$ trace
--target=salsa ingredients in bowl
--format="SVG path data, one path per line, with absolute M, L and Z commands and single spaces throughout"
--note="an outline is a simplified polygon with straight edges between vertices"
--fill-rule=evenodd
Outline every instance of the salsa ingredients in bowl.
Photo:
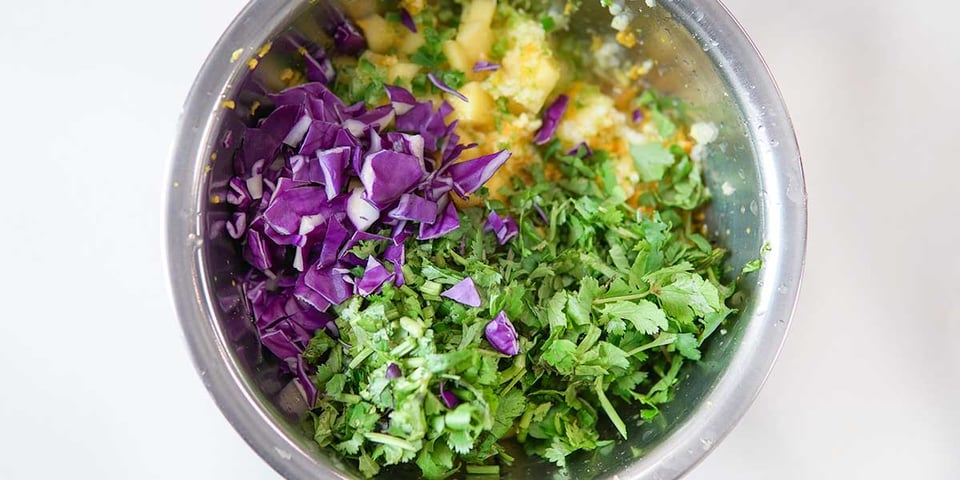
M 621 60 L 646 41 L 642 31 L 598 29 L 589 44 L 566 41 L 575 4 L 560 10 L 511 2 L 417 3 L 413 2 L 351 2 L 343 9 L 323 9 L 319 30 L 298 27 L 231 58 L 251 72 L 238 94 L 220 105 L 231 120 L 222 125 L 210 166 L 223 171 L 216 154 L 234 162 L 230 177 L 210 184 L 208 255 L 226 247 L 240 253 L 244 265 L 228 262 L 240 298 L 219 293 L 219 309 L 233 309 L 252 330 L 258 343 L 235 350 L 241 356 L 259 355 L 256 384 L 266 396 L 295 394 L 301 406 L 277 405 L 300 420 L 308 439 L 350 461 L 366 476 L 404 464 L 434 478 L 458 472 L 512 474 L 536 456 L 561 466 L 583 463 L 584 453 L 622 451 L 621 445 L 656 446 L 648 427 L 674 423 L 673 398 L 688 406 L 699 385 L 687 386 L 690 372 L 715 368 L 697 361 L 726 340 L 704 341 L 727 331 L 725 321 L 748 297 L 734 290 L 738 262 L 724 267 L 723 237 L 713 230 L 704 163 L 708 146 L 728 127 L 693 121 L 712 116 L 650 89 L 645 82 L 654 62 Z M 236 346 L 247 330 L 235 321 L 223 334 Z M 719 191 L 728 198 L 742 185 L 725 182 Z M 627 13 L 607 4 L 619 28 Z M 223 277 L 214 270 L 212 281 L 221 286 Z
M 227 228 L 251 268 L 240 283 L 263 346 L 282 361 L 306 399 L 306 425 L 316 442 L 356 461 L 363 475 L 374 476 L 385 466 L 414 462 L 427 478 L 442 478 L 459 471 L 496 472 L 514 459 L 502 442 L 518 441 L 526 451 L 564 467 L 568 454 L 602 447 L 627 436 L 626 422 L 652 421 L 675 393 L 682 364 L 700 359 L 700 346 L 733 311 L 725 304 L 735 287 L 720 282 L 725 251 L 708 242 L 699 209 L 708 199 L 698 155 L 717 134 L 714 124 L 687 124 L 681 106 L 639 86 L 644 65 L 624 65 L 579 55 L 547 32 L 569 26 L 574 6 L 558 17 L 508 1 L 473 0 L 465 2 L 388 2 L 354 7 L 332 23 L 324 44 L 288 35 L 270 47 L 297 49 L 305 66 L 285 78 L 288 88 L 267 95 L 243 135 L 227 201 L 237 208 Z M 594 56 L 617 41 L 626 48 L 636 41 L 621 34 L 598 43 Z M 620 414 L 618 407 L 632 402 L 642 407 L 632 418 Z M 605 423 L 616 431 L 600 433 Z

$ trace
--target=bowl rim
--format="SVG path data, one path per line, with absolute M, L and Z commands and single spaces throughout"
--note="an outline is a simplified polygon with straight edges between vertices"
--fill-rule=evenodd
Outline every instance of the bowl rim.
M 797 302 L 805 262 L 807 229 L 807 200 L 800 154 L 793 126 L 776 83 L 754 44 L 726 7 L 717 0 L 677 0 L 660 4 L 702 44 L 715 46 L 706 53 L 735 96 L 752 136 L 752 143 L 761 162 L 760 180 L 767 193 L 763 195 L 766 237 L 778 239 L 765 257 L 759 280 L 769 287 L 758 290 L 758 318 L 752 318 L 731 361 L 701 402 L 710 408 L 697 408 L 672 434 L 616 475 L 620 479 L 649 479 L 676 478 L 691 470 L 733 429 L 756 398 L 782 348 Z M 203 172 L 207 152 L 214 140 L 217 108 L 246 68 L 243 62 L 230 62 L 237 49 L 253 53 L 277 30 L 291 21 L 313 0 L 302 0 L 278 3 L 268 0 L 251 0 L 230 24 L 205 61 L 184 104 L 163 190 L 164 194 L 166 236 L 163 250 L 169 287 L 194 365 L 219 409 L 247 443 L 283 477 L 293 479 L 323 478 L 350 479 L 339 470 L 315 459 L 308 444 L 286 435 L 270 408 L 240 366 L 217 323 L 204 261 L 200 248 Z

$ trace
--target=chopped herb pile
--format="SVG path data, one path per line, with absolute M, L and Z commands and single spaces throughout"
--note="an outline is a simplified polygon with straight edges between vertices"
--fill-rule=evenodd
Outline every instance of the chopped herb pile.
M 560 80 L 561 67 L 546 34 L 566 28 L 580 2 L 569 2 L 563 15 L 525 1 L 443 1 L 450 9 L 413 9 L 423 2 L 391 1 L 385 17 L 372 12 L 354 22 L 341 14 L 329 25 L 330 49 L 291 36 L 277 41 L 276 48 L 298 53 L 305 69 L 284 91 L 268 94 L 253 123 L 243 134 L 226 200 L 236 208 L 226 228 L 251 268 L 239 281 L 264 348 L 281 360 L 281 372 L 297 384 L 307 404 L 303 425 L 318 444 L 357 461 L 362 474 L 373 477 L 389 466 L 414 462 L 427 478 L 443 478 L 458 472 L 496 475 L 514 460 L 505 445 L 511 441 L 563 468 L 574 452 L 595 450 L 627 436 L 637 424 L 652 420 L 677 392 L 678 374 L 685 362 L 700 360 L 702 344 L 733 311 L 725 305 L 734 290 L 720 281 L 725 253 L 705 239 L 699 210 L 709 199 L 698 156 L 715 131 L 701 125 L 696 146 L 688 136 L 684 112 L 670 99 L 643 91 L 619 104 L 583 78 Z
M 700 345 L 732 311 L 723 304 L 732 292 L 718 281 L 724 253 L 691 229 L 692 209 L 664 208 L 648 216 L 625 204 L 622 190 L 612 180 L 609 155 L 595 150 L 590 157 L 559 154 L 555 143 L 546 147 L 547 164 L 529 169 L 534 186 L 518 181 L 509 203 L 487 202 L 490 208 L 518 221 L 519 235 L 501 246 L 495 234 L 483 232 L 487 208 L 461 209 L 459 230 L 429 242 L 409 242 L 403 269 L 406 284 L 399 288 L 388 285 L 378 295 L 350 300 L 336 309 L 340 342 L 321 332 L 311 341 L 304 358 L 318 366 L 316 380 L 323 395 L 309 418 L 317 442 L 356 459 L 366 475 L 375 475 L 381 466 L 414 461 L 429 479 L 445 477 L 465 465 L 495 466 L 512 460 L 500 443 L 512 437 L 529 451 L 563 466 L 567 455 L 580 450 L 593 450 L 615 440 L 599 435 L 598 424 L 608 422 L 625 438 L 628 420 L 619 412 L 624 404 L 638 403 L 645 421 L 657 416 L 658 405 L 671 400 L 683 361 L 700 359 Z M 499 314 L 508 318 L 519 336 L 519 354 L 505 355 L 485 336 L 485 329 Z M 472 308 L 442 294 L 469 278 L 481 295 L 481 306 Z M 664 175 L 683 177 L 684 158 L 677 156 Z M 353 249 L 356 255 L 376 254 L 381 247 L 370 241 Z M 557 169 L 561 179 L 548 182 L 546 170 Z M 441 390 L 454 394 L 456 402 L 445 402 Z

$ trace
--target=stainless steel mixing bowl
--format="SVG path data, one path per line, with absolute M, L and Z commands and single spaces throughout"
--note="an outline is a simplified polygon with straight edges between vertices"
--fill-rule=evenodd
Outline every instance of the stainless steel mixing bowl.
M 630 427 L 629 438 L 604 451 L 574 456 L 568 474 L 570 478 L 668 479 L 678 477 L 696 465 L 734 426 L 757 395 L 781 347 L 796 301 L 804 262 L 806 227 L 806 198 L 798 148 L 791 123 L 776 86 L 754 46 L 725 8 L 715 0 L 670 0 L 651 10 L 641 1 L 627 2 L 633 10 L 643 8 L 634 23 L 643 30 L 643 43 L 629 54 L 656 60 L 656 67 L 648 80 L 657 89 L 679 96 L 696 107 L 695 114 L 720 125 L 720 137 L 706 155 L 706 176 L 715 198 L 706 215 L 715 240 L 732 251 L 731 276 L 769 244 L 762 271 L 746 276 L 743 293 L 737 297 L 740 313 L 707 345 L 703 361 L 686 368 L 677 397 L 654 422 Z M 287 53 L 278 48 L 259 59 L 258 48 L 292 28 L 307 37 L 316 31 L 325 9 L 323 0 L 252 0 L 231 25 L 206 61 L 185 104 L 167 187 L 167 257 L 169 276 L 180 321 L 202 380 L 225 415 L 252 448 L 284 476 L 291 479 L 355 478 L 360 475 L 330 452 L 318 449 L 297 425 L 298 396 L 278 378 L 276 363 L 263 355 L 238 290 L 231 280 L 243 265 L 222 225 L 231 212 L 221 200 L 231 172 L 230 155 L 238 142 L 243 116 L 262 90 L 274 88 L 277 71 L 285 65 Z M 594 0 L 576 18 L 573 34 L 589 41 L 590 32 L 608 29 L 609 17 Z M 544 461 L 522 457 L 503 474 L 505 478 L 546 478 L 561 474 Z M 226 99 L 235 100 L 235 110 L 221 107 Z M 247 59 L 258 58 L 258 68 L 250 70 Z

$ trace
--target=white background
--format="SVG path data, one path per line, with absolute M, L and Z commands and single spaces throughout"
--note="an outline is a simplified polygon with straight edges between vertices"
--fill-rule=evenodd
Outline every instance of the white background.
M 0 156 L 4 181 L 0 232 L 0 479 L 273 479 L 278 477 L 241 441 L 215 407 L 192 368 L 168 296 L 161 261 L 162 219 L 161 190 L 178 114 L 192 80 L 214 42 L 244 2 L 240 0 L 167 0 L 160 2 L 120 0 L 3 2 L 0 6 Z M 810 201 L 810 240 L 807 273 L 798 315 L 780 361 L 762 395 L 740 425 L 689 478 L 695 479 L 960 478 L 960 217 L 958 213 L 960 41 L 956 25 L 960 9 L 955 2 L 729 0 L 729 6 L 751 34 L 776 74 L 794 118 L 804 157 Z

